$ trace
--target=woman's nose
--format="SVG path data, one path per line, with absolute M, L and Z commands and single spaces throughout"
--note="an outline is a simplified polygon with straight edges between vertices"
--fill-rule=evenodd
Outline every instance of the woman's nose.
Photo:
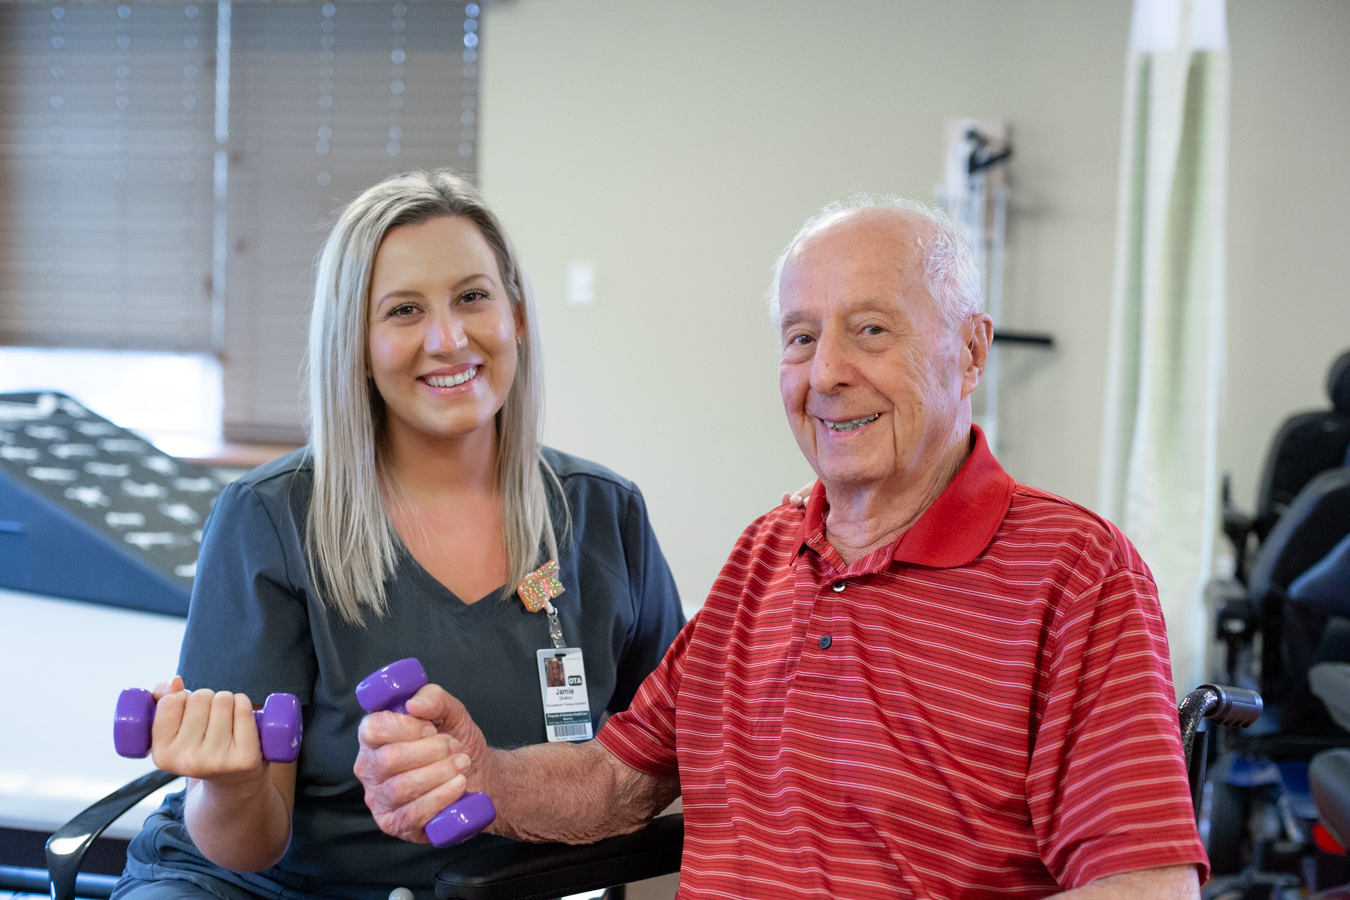
M 462 324 L 457 316 L 437 316 L 431 321 L 426 338 L 425 346 L 428 352 L 453 353 L 463 349 L 469 344 Z

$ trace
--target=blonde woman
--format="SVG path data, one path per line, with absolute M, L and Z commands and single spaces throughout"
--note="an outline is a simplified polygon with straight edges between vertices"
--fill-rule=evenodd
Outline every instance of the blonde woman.
M 684 622 L 674 584 L 634 485 L 599 466 L 540 445 L 539 344 L 534 311 L 516 255 L 500 224 L 473 187 L 449 173 L 399 175 L 369 189 L 344 211 L 319 257 L 309 351 L 310 445 L 241 477 L 221 495 L 205 531 L 177 679 L 159 686 L 153 752 L 157 766 L 190 777 L 186 790 L 170 798 L 133 843 L 115 897 L 387 897 L 395 886 L 429 897 L 435 871 L 451 857 L 500 840 L 484 835 L 448 851 L 386 837 L 375 825 L 353 772 L 361 710 L 353 693 L 360 679 L 397 658 L 418 657 L 432 680 L 466 701 L 492 744 L 505 747 L 590 735 L 606 712 L 624 708 Z M 528 609 L 516 587 L 551 561 L 563 591 L 551 600 L 563 643 L 583 653 L 589 723 L 546 729 L 541 691 L 552 613 Z M 250 707 L 280 690 L 298 695 L 304 709 L 304 739 L 296 764 L 267 763 L 259 753 Z

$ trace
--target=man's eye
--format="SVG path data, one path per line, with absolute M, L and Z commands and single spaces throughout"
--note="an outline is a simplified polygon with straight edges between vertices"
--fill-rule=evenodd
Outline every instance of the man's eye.
M 798 334 L 789 339 L 788 344 L 792 346 L 804 346 L 812 342 L 812 336 L 805 334 Z
M 884 329 L 880 326 L 874 325 L 870 325 L 863 328 L 863 333 L 868 336 L 877 336 L 883 333 Z

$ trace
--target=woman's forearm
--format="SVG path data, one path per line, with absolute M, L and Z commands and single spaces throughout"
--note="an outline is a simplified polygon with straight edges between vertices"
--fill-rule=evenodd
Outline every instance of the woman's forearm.
M 559 743 L 532 746 L 510 751 L 489 750 L 478 777 L 469 772 L 469 790 L 486 790 L 497 808 L 498 817 L 488 831 L 519 840 L 582 844 L 640 829 L 679 795 L 679 778 L 651 776 L 628 767 L 596 740 L 579 745 Z
M 260 871 L 274 865 L 284 855 L 290 840 L 296 764 L 268 764 L 261 780 L 223 781 L 190 780 L 185 805 L 185 822 L 194 843 L 207 859 L 224 868 L 236 871 Z

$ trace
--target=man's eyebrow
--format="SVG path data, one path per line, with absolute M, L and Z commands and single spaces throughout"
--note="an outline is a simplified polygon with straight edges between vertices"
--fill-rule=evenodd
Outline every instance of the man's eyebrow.
M 843 305 L 843 313 L 848 314 L 854 314 L 860 312 L 875 311 L 893 315 L 903 313 L 901 297 L 888 298 L 874 297 L 862 297 L 846 301 Z

